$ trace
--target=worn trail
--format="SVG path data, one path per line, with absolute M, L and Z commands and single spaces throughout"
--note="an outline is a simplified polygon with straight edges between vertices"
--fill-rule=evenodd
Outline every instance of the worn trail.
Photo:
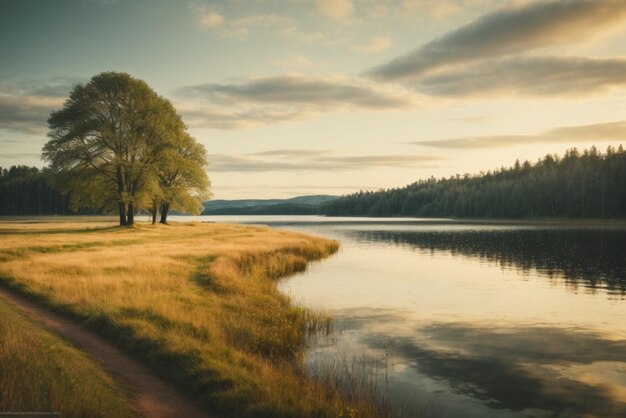
M 113 345 L 61 315 L 54 313 L 13 292 L 0 287 L 0 296 L 32 318 L 40 322 L 49 330 L 65 339 L 98 361 L 104 370 L 111 375 L 123 387 L 133 393 L 135 402 L 135 407 L 140 416 L 152 418 L 207 418 L 211 416 L 184 398 L 172 387 L 165 381 L 155 375 L 145 367 Z

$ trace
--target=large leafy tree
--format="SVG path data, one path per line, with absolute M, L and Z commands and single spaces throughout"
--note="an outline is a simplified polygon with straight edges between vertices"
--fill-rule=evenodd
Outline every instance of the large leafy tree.
M 186 127 L 170 102 L 157 94 L 144 82 L 125 73 L 107 72 L 95 76 L 86 84 L 76 86 L 61 110 L 52 113 L 48 121 L 50 141 L 43 148 L 43 158 L 48 161 L 60 187 L 71 194 L 73 207 L 97 207 L 107 209 L 118 208 L 120 225 L 133 225 L 136 208 L 147 193 L 153 195 L 164 194 L 159 181 L 160 167 L 181 149 L 181 137 L 187 136 Z M 209 182 L 199 191 L 204 192 Z M 203 163 L 198 169 L 203 170 Z

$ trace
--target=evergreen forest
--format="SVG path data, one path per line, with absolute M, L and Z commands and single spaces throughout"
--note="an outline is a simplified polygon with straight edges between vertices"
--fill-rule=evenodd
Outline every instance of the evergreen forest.
M 421 180 L 404 187 L 377 191 L 363 191 L 342 197 L 323 206 L 322 212 L 328 216 L 419 217 L 500 218 L 626 218 L 626 153 L 621 145 L 617 149 L 610 147 L 603 154 L 593 147 L 580 153 L 576 148 L 568 150 L 563 157 L 548 155 L 533 164 L 528 161 L 521 163 L 517 160 L 511 168 L 502 168 L 475 175 L 457 175 L 449 178 Z

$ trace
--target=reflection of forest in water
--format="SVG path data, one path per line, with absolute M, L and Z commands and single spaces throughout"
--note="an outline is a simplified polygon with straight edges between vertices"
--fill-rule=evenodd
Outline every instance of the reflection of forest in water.
M 534 229 L 471 230 L 455 231 L 353 231 L 353 235 L 360 240 L 389 242 L 432 251 L 447 251 L 454 255 L 470 256 L 494 262 L 502 268 L 513 268 L 526 272 L 533 269 L 551 278 L 563 278 L 570 289 L 576 290 L 580 286 L 591 290 L 604 289 L 611 294 L 626 295 L 626 231 L 618 229 L 575 229 L 538 228 Z
M 435 380 L 447 382 L 451 392 L 473 398 L 491 409 L 502 411 L 488 416 L 510 416 L 509 412 L 531 410 L 536 412 L 526 416 L 545 417 L 626 417 L 626 405 L 622 389 L 624 384 L 610 379 L 613 372 L 623 373 L 626 360 L 626 341 L 606 339 L 602 334 L 584 330 L 553 327 L 529 327 L 512 324 L 495 330 L 491 324 L 451 323 L 434 323 L 423 327 L 416 327 L 413 335 L 395 337 L 391 341 L 387 335 L 367 332 L 363 340 L 370 349 L 389 350 L 420 373 Z M 367 316 L 361 316 L 351 325 L 368 328 L 369 324 Z M 468 405 L 467 416 L 480 416 L 478 411 Z M 383 319 L 397 324 L 404 318 L 389 316 Z M 380 321 L 374 315 L 370 319 L 375 322 Z

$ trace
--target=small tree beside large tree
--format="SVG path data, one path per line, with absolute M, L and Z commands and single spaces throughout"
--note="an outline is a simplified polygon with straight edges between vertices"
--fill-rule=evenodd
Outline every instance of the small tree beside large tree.
M 207 197 L 210 184 L 204 169 L 206 165 L 206 149 L 189 135 L 182 120 L 170 102 L 156 93 L 144 82 L 124 73 L 106 72 L 95 76 L 86 84 L 76 86 L 60 110 L 52 113 L 48 121 L 50 139 L 43 148 L 43 157 L 50 165 L 58 186 L 71 196 L 71 204 L 74 208 L 89 207 L 107 210 L 117 209 L 120 225 L 134 225 L 134 213 L 142 206 L 151 210 L 157 198 L 159 205 L 166 205 L 164 223 L 167 215 L 167 207 L 173 203 L 176 208 L 195 212 L 192 203 Z

